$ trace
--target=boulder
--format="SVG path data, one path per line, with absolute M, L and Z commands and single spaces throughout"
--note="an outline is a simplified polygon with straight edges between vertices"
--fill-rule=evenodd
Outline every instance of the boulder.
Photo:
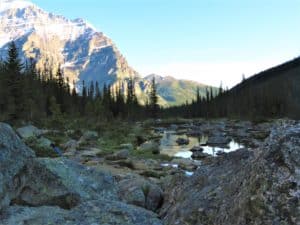
M 39 206 L 43 205 L 50 206 L 58 206 L 64 209 L 70 209 L 87 200 L 100 199 L 118 200 L 117 193 L 113 177 L 106 173 L 88 168 L 69 160 L 61 159 L 32 159 L 24 168 L 22 174 L 17 175 L 15 179 L 20 180 L 19 185 L 19 192 L 12 201 L 13 204 L 32 206 Z
M 95 131 L 85 131 L 82 136 L 79 140 L 79 143 L 85 143 L 91 141 L 96 141 L 98 138 L 99 137 L 97 132 Z
M 32 125 L 28 125 L 30 126 L 26 126 L 19 128 L 16 130 L 19 136 L 23 139 L 27 139 L 33 137 L 38 137 L 43 134 L 43 131 Z
M 195 146 L 189 150 L 192 152 L 202 152 L 205 150 L 200 146 Z
M 199 166 L 201 165 L 201 162 L 192 160 L 191 159 L 181 158 L 176 158 L 171 161 L 171 162 L 174 166 L 174 164 L 179 166 L 179 168 L 186 170 L 194 170 Z
M 130 154 L 129 150 L 125 149 L 123 150 L 121 150 L 115 153 L 115 156 L 120 159 L 127 159 L 128 158 Z
M 120 145 L 120 149 L 125 149 L 129 151 L 133 151 L 134 150 L 134 146 L 130 143 L 125 143 L 127 144 L 122 144 Z
M 180 145 L 188 145 L 189 143 L 189 139 L 182 138 L 178 138 L 176 141 L 177 144 Z
M 162 222 L 158 219 L 156 214 L 144 209 L 117 201 L 104 200 L 97 200 L 87 201 L 70 210 L 62 209 L 58 207 L 48 206 L 33 207 L 15 206 L 11 207 L 0 216 L 1 221 L 1 225 L 15 225 L 19 224 L 42 225 L 50 224 L 61 225 L 134 225 L 162 225 Z
M 29 160 L 35 156 L 34 152 L 25 145 L 9 125 L 0 122 L 0 210 L 1 210 L 9 205 L 12 199 L 16 198 L 19 194 L 21 190 L 21 186 L 26 182 L 25 169 L 26 165 Z
M 124 160 L 128 159 L 128 158 L 130 154 L 128 150 L 124 149 L 125 150 L 121 150 L 113 154 L 109 155 L 104 158 L 107 160 L 116 161 L 120 160 Z
M 37 139 L 37 146 L 41 148 L 45 148 L 46 150 L 46 148 L 50 149 L 52 147 L 50 146 L 52 143 L 52 141 L 44 137 L 41 137 Z
M 66 151 L 72 151 L 76 150 L 79 146 L 78 142 L 76 140 L 72 139 L 62 145 L 62 148 Z
M 58 156 L 56 152 L 52 149 L 51 144 L 52 143 L 49 139 L 42 137 L 37 138 L 35 137 L 31 137 L 27 139 L 26 138 L 25 142 L 27 145 L 33 149 L 37 157 L 56 157 Z
M 121 181 L 120 181 L 118 185 L 119 187 L 119 195 L 121 199 L 130 204 L 131 204 L 145 208 L 149 210 L 155 211 L 159 209 L 160 208 L 163 201 L 163 193 L 161 188 L 156 184 L 152 183 L 147 180 L 143 178 L 137 177 L 133 178 L 125 179 Z
M 160 211 L 160 215 L 166 225 L 181 224 L 195 225 L 202 224 L 229 225 L 236 225 L 245 224 L 249 225 L 268 224 L 298 224 L 300 220 L 300 172 L 300 124 L 295 125 L 280 126 L 272 131 L 271 135 L 259 148 L 251 150 L 244 149 L 233 152 L 214 158 L 210 163 L 201 165 L 191 178 L 176 177 L 176 179 L 168 182 L 164 187 L 165 188 L 164 205 Z
M 210 157 L 212 156 L 207 153 L 205 153 L 201 151 L 195 151 L 194 153 L 193 151 L 192 157 L 191 155 L 192 159 L 196 159 L 199 160 L 204 159 L 208 157 Z
M 208 145 L 215 146 L 222 146 L 226 145 L 230 143 L 231 139 L 223 135 L 219 134 L 218 135 L 210 136 L 208 139 L 206 144 Z
M 85 148 L 87 149 L 82 149 L 76 153 L 79 155 L 83 158 L 94 158 L 102 154 L 103 153 L 101 149 L 95 148 Z
M 152 154 L 156 154 L 160 152 L 160 150 L 159 143 L 155 141 L 150 141 L 143 143 L 139 148 L 140 151 L 148 151 L 154 153 Z

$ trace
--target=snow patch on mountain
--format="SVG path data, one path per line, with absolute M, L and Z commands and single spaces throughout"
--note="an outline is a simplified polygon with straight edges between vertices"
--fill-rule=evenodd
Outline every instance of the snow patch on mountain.
M 24 0 L 0 0 L 0 15 L 6 11 L 9 10 L 16 8 L 21 9 L 31 6 L 35 5 L 32 2 Z

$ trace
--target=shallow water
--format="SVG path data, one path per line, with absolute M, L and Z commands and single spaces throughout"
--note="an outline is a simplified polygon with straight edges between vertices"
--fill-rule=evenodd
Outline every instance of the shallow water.
M 193 153 L 189 150 L 195 146 L 198 146 L 206 143 L 208 138 L 207 136 L 195 137 L 188 137 L 187 135 L 183 134 L 184 135 L 179 135 L 174 131 L 164 131 L 163 136 L 160 141 L 161 154 L 165 154 L 171 156 L 179 157 L 184 158 L 191 158 L 192 154 Z M 234 151 L 244 147 L 244 146 L 232 140 L 228 145 L 225 149 L 225 147 L 221 148 L 222 147 L 207 146 L 203 146 L 201 147 L 205 150 L 202 152 L 209 154 L 213 156 L 217 156 L 216 153 L 219 152 L 225 152 L 225 153 Z M 189 142 L 190 141 L 188 145 L 179 146 L 176 142 L 177 138 L 182 138 L 189 139 Z

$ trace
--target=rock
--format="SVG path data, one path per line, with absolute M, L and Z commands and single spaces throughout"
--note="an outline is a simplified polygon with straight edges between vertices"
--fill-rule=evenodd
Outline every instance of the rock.
M 81 130 L 77 129 L 78 130 L 68 130 L 64 133 L 71 138 L 76 140 L 80 139 L 80 136 L 81 138 L 83 134 Z
M 152 170 L 146 170 L 142 172 L 141 171 L 140 175 L 148 178 L 158 178 L 158 179 L 166 175 L 165 173 L 160 171 L 160 172 Z
M 117 200 L 118 198 L 113 177 L 106 173 L 85 167 L 69 160 L 61 159 L 33 159 L 25 168 L 27 180 L 22 186 L 20 185 L 21 190 L 19 194 L 15 199 L 14 202 L 19 204 L 32 206 L 49 205 L 55 205 L 65 209 L 69 209 L 74 207 L 83 201 L 97 199 L 101 198 L 102 199 Z
M 129 151 L 133 151 L 134 150 L 134 146 L 130 143 L 125 143 L 127 144 L 122 144 L 120 145 L 120 149 L 125 149 Z
M 129 178 L 131 179 L 126 179 L 119 182 L 118 187 L 119 185 L 119 194 L 122 200 L 123 199 L 127 203 L 142 207 L 150 210 L 155 211 L 159 209 L 162 203 L 163 199 L 163 193 L 160 187 L 156 184 L 154 184 L 142 178 Z
M 217 151 L 216 155 L 219 156 L 226 154 L 224 151 Z
M 125 160 L 128 158 L 130 154 L 128 150 L 124 149 L 125 150 L 121 150 L 113 154 L 106 156 L 105 159 L 108 160 L 114 161 Z
M 205 150 L 200 146 L 195 146 L 191 149 L 189 150 L 192 152 L 202 152 Z
M 38 138 L 34 137 L 29 137 L 31 138 L 27 138 L 25 141 L 26 144 L 33 149 L 37 157 L 56 157 L 58 156 L 56 152 L 52 149 L 51 145 L 52 143 L 49 139 L 42 137 Z
M 130 205 L 118 201 L 100 200 L 94 200 L 85 202 L 70 210 L 65 210 L 58 207 L 51 207 L 47 206 L 33 207 L 13 206 L 3 213 L 0 219 L 2 225 L 15 225 L 19 224 L 42 225 L 50 224 L 61 225 L 162 225 L 162 222 L 158 219 L 156 214 L 141 208 Z
M 88 149 L 80 150 L 78 153 L 81 157 L 86 158 L 94 158 L 100 155 L 101 155 L 102 152 L 103 151 L 97 148 L 86 148 Z
M 86 131 L 82 134 L 84 135 L 79 139 L 79 143 L 83 143 L 91 141 L 96 141 L 98 138 L 98 133 L 95 131 Z
M 219 135 L 211 136 L 209 137 L 207 143 L 207 145 L 216 146 L 221 146 L 219 145 L 223 146 L 226 145 L 230 143 L 231 139 L 222 135 L 218 134 Z
M 164 205 L 160 211 L 160 215 L 166 225 L 181 224 L 197 225 L 200 224 L 233 225 L 245 224 L 249 225 L 268 224 L 298 224 L 300 220 L 300 212 L 299 208 L 300 196 L 300 124 L 295 125 L 279 126 L 278 129 L 273 129 L 272 133 L 260 147 L 251 151 L 244 149 L 229 153 L 215 158 L 208 164 L 204 164 L 189 178 L 177 177 L 172 180 L 166 180 L 165 188 Z
M 21 186 L 26 182 L 26 178 L 24 174 L 24 168 L 26 164 L 30 159 L 34 157 L 34 152 L 26 146 L 8 124 L 0 123 L 0 211 L 5 208 L 9 205 L 12 199 L 16 198 L 19 194 L 21 190 Z
M 159 143 L 154 141 L 149 141 L 144 143 L 139 147 L 140 152 L 141 151 L 147 151 L 151 152 L 155 154 L 155 153 L 160 152 Z
M 41 137 L 37 139 L 37 145 L 38 147 L 48 149 L 46 148 L 51 149 L 51 146 L 50 146 L 52 143 L 50 140 L 44 137 Z
M 196 159 L 200 160 L 208 157 L 210 157 L 212 156 L 208 154 L 201 151 L 195 151 L 194 153 L 193 151 L 192 157 L 191 155 L 192 159 Z
M 62 148 L 66 151 L 71 151 L 76 150 L 79 146 L 78 142 L 76 140 L 72 139 L 62 145 Z
M 59 158 L 55 159 L 43 158 L 36 158 L 32 150 L 25 146 L 24 144 L 8 125 L 0 123 L 0 224 L 6 225 L 27 224 L 33 225 L 52 224 L 76 225 L 97 224 L 112 224 L 110 225 L 137 224 L 162 225 L 161 221 L 157 219 L 157 215 L 144 209 L 121 202 L 119 195 L 119 188 L 114 178 L 109 173 L 99 170 L 90 168 L 69 160 Z M 152 185 L 147 196 L 145 206 L 151 208 L 156 206 L 156 193 L 160 193 Z M 150 192 L 155 189 L 155 193 Z
M 30 125 L 28 126 L 27 126 L 19 128 L 16 130 L 19 136 L 23 139 L 27 139 L 33 137 L 38 137 L 44 133 L 41 130 L 34 126 Z
M 265 140 L 270 134 L 270 132 L 268 131 L 256 131 L 252 132 L 253 139 L 254 138 L 260 140 Z
M 188 145 L 189 143 L 189 139 L 182 138 L 178 138 L 176 141 L 177 144 L 180 145 Z
M 154 132 L 159 133 L 164 133 L 166 130 L 166 128 L 162 127 L 156 127 L 155 129 L 154 127 Z
M 128 158 L 130 153 L 129 154 L 129 150 L 125 149 L 123 150 L 121 150 L 115 153 L 116 158 L 121 160 L 122 159 L 127 159 Z
M 199 166 L 202 164 L 199 162 L 194 161 L 190 159 L 180 158 L 176 158 L 172 160 L 171 163 L 176 165 L 177 164 L 181 169 L 186 170 L 194 170 Z

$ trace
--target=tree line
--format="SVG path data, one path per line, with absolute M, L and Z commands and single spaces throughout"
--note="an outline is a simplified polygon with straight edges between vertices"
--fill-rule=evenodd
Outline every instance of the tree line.
M 71 87 L 68 79 L 64 77 L 63 70 L 59 67 L 54 75 L 51 68 L 46 68 L 41 71 L 37 70 L 33 59 L 27 60 L 24 64 L 19 56 L 18 49 L 13 41 L 9 46 L 6 59 L 0 61 L 0 121 L 6 121 L 10 122 L 21 121 L 40 121 L 44 119 L 53 119 L 53 122 L 58 124 L 62 122 L 63 117 L 74 118 L 84 118 L 96 120 L 107 121 L 118 118 L 133 120 L 157 116 L 159 108 L 157 102 L 157 97 L 155 80 L 153 80 L 151 89 L 149 96 L 148 104 L 144 106 L 139 103 L 138 98 L 135 92 L 135 84 L 134 79 L 130 78 L 124 82 L 120 82 L 113 86 L 105 85 L 101 88 L 97 82 L 86 83 L 82 80 L 81 91 L 76 90 L 76 83 Z

